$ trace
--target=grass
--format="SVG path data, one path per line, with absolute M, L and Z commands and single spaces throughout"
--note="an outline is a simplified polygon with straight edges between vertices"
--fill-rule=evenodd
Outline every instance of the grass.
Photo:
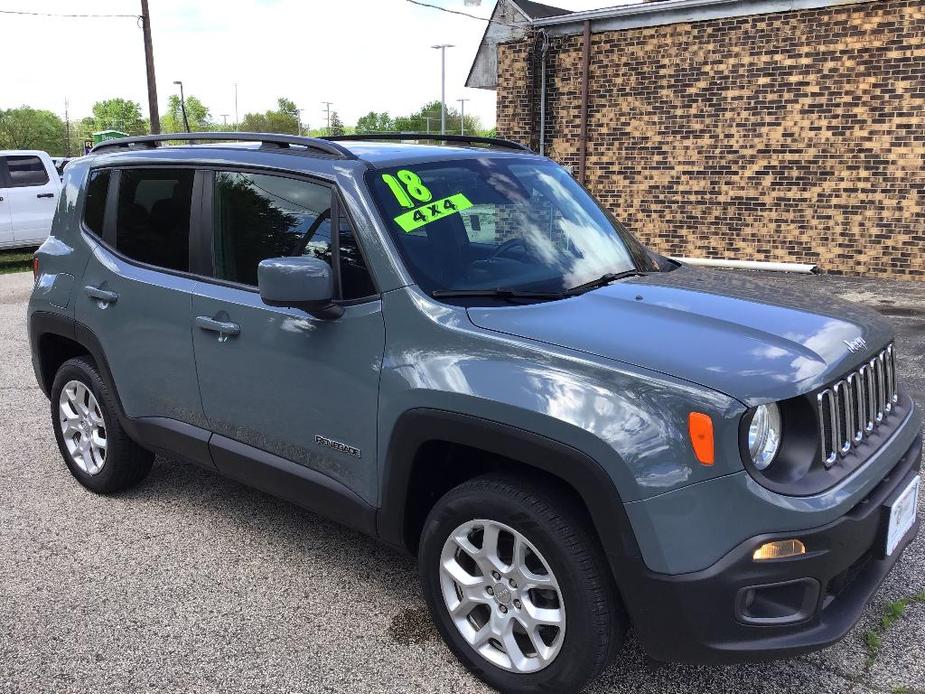
M 925 590 L 915 594 L 889 603 L 885 608 L 879 623 L 865 634 L 865 641 L 868 652 L 867 667 L 870 668 L 875 660 L 882 645 L 882 637 L 902 616 L 909 606 L 916 603 L 925 603 Z
M 33 249 L 16 249 L 9 251 L 0 251 L 0 274 L 5 274 L 30 271 L 32 266 Z

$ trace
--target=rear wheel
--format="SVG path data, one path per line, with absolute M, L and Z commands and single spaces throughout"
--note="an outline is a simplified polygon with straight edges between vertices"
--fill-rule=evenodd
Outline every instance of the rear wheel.
M 64 363 L 57 372 L 51 391 L 51 414 L 57 442 L 62 456 L 72 475 L 85 487 L 99 493 L 112 493 L 134 485 L 147 475 L 153 463 L 154 455 L 131 440 L 119 422 L 113 396 L 100 376 L 94 363 L 88 357 L 77 357 Z
M 508 478 L 491 476 L 471 480 L 448 492 L 431 510 L 422 535 L 419 556 L 424 594 L 445 641 L 466 666 L 485 682 L 505 692 L 575 692 L 600 673 L 622 641 L 623 626 L 602 554 L 575 508 L 548 490 Z

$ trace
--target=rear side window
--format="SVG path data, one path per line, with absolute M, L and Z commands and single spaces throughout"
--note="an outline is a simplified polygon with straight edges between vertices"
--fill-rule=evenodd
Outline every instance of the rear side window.
M 8 169 L 11 187 L 24 187 L 46 185 L 49 181 L 48 174 L 42 162 L 37 156 L 8 156 L 4 158 Z
M 103 227 L 106 203 L 110 179 L 110 170 L 97 170 L 90 173 L 87 189 L 84 213 L 84 225 L 92 232 L 99 237 L 103 238 Z
M 312 255 L 330 263 L 332 258 L 330 212 L 331 190 L 325 186 L 280 176 L 235 172 L 216 172 L 214 202 L 214 246 L 215 274 L 217 278 L 252 286 L 257 286 L 257 265 L 266 258 L 300 255 Z
M 193 170 L 173 169 L 123 169 L 120 174 L 118 207 L 116 229 L 116 248 L 128 257 L 138 261 L 164 268 L 185 272 L 189 270 L 189 239 L 191 204 L 194 174 Z

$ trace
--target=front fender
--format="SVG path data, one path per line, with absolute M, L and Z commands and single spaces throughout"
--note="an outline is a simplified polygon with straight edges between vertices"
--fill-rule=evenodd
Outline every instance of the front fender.
M 640 553 L 619 493 L 602 467 L 582 452 L 541 435 L 485 419 L 447 411 L 418 408 L 403 413 L 393 429 L 386 461 L 386 475 L 383 481 L 383 501 L 377 517 L 377 531 L 380 538 L 393 545 L 405 547 L 409 545 L 406 525 L 408 500 L 407 496 L 416 452 L 428 441 L 437 440 L 468 446 L 475 445 L 490 453 L 512 459 L 561 479 L 573 488 L 584 501 L 613 571 L 628 561 L 638 562 Z
M 615 363 L 604 363 L 584 354 L 482 330 L 468 320 L 465 309 L 433 302 L 412 287 L 386 293 L 383 303 L 388 333 L 380 390 L 379 445 L 380 479 L 385 479 L 391 438 L 401 416 L 412 409 L 425 408 L 475 417 L 539 435 L 582 452 L 602 468 L 624 502 L 635 501 L 743 469 L 738 446 L 738 425 L 745 406 L 726 395 L 659 373 Z M 706 412 L 713 418 L 716 444 L 715 465 L 701 465 L 695 458 L 686 428 L 690 411 Z M 482 447 L 485 437 L 466 443 Z

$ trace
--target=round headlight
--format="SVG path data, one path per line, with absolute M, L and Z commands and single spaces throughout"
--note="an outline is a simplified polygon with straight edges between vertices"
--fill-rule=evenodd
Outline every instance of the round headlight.
M 757 408 L 751 421 L 748 433 L 748 444 L 751 460 L 757 469 L 764 470 L 772 463 L 780 447 L 781 433 L 781 423 L 780 410 L 775 403 L 762 405 Z

